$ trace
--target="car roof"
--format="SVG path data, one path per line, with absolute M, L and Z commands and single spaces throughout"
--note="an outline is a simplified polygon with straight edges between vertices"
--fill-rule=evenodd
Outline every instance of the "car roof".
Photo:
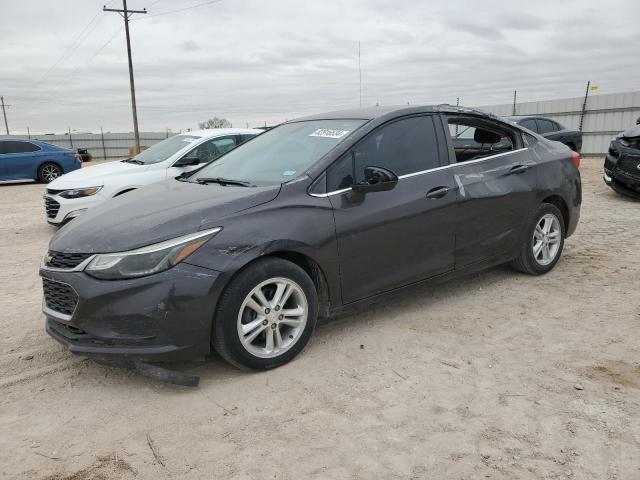
M 242 128 L 215 128 L 213 129 L 205 129 L 180 133 L 177 135 L 190 136 L 196 136 L 204 138 L 211 138 L 221 136 L 229 135 L 250 134 L 258 134 L 263 133 L 263 130 Z
M 437 105 L 405 106 L 381 106 L 344 110 L 327 112 L 298 118 L 292 120 L 286 123 L 314 120 L 355 119 L 367 120 L 382 119 L 387 117 L 391 118 L 401 116 L 422 113 L 454 113 L 477 115 L 491 118 L 496 120 L 500 120 L 500 118 L 491 113 L 486 112 L 476 109 L 445 104 Z
M 546 117 L 542 115 L 513 115 L 503 117 L 513 121 L 518 121 L 528 119 L 540 119 L 549 120 L 553 121 L 557 123 L 556 121 L 548 117 Z
M 5 137 L 0 137 L 0 141 L 21 141 L 30 142 L 41 147 L 50 147 L 55 149 L 70 150 L 70 148 L 57 145 L 39 140 L 22 137 L 16 136 L 12 136 L 8 137 L 4 136 Z

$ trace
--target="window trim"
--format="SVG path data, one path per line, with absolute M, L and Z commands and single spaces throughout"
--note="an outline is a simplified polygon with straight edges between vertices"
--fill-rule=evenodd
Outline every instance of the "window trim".
M 429 173 L 454 167 L 467 165 L 481 162 L 503 156 L 528 150 L 530 146 L 526 146 L 506 152 L 504 152 L 474 160 L 463 162 L 449 163 L 449 164 L 429 169 L 400 176 L 398 176 L 398 180 L 401 180 L 412 177 Z M 349 188 L 341 189 L 325 193 L 308 193 L 308 195 L 315 197 L 322 198 L 344 193 L 353 190 L 350 186 Z

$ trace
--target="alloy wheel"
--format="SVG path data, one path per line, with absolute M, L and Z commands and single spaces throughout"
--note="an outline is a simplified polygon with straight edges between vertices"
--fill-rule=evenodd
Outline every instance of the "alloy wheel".
M 298 340 L 304 331 L 308 317 L 308 303 L 305 293 L 297 283 L 288 278 L 276 277 L 264 281 L 250 291 L 241 305 L 237 320 L 237 330 L 241 344 L 252 355 L 262 358 L 272 358 L 280 356 L 291 348 Z
M 59 168 L 57 166 L 53 165 L 45 165 L 42 169 L 42 176 L 43 178 L 46 182 L 50 182 L 54 180 L 59 177 L 61 173 Z
M 560 249 L 562 232 L 559 219 L 553 213 L 547 213 L 538 221 L 534 230 L 532 248 L 534 257 L 537 263 L 544 266 L 551 264 L 555 259 Z

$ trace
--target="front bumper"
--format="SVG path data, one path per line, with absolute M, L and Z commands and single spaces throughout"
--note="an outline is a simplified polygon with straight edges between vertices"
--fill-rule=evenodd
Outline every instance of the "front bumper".
M 605 159 L 603 177 L 604 183 L 617 192 L 632 197 L 640 199 L 640 154 L 629 154 L 625 152 L 617 152 L 617 157 L 609 153 Z
M 219 292 L 218 287 L 220 274 L 215 271 L 183 263 L 173 268 L 161 273 L 142 278 L 113 281 L 98 280 L 80 271 L 58 271 L 41 266 L 40 274 L 45 283 L 55 282 L 65 291 L 75 293 L 78 297 L 72 308 L 61 312 L 60 304 L 49 291 L 43 300 L 43 311 L 46 317 L 46 332 L 67 347 L 73 353 L 96 357 L 152 362 L 181 361 L 197 358 L 208 354 L 210 350 L 211 327 Z
M 108 198 L 99 192 L 91 196 L 72 199 L 66 199 L 57 194 L 46 193 L 43 197 L 45 204 L 45 215 L 48 223 L 54 225 L 61 225 L 81 214 L 88 209 L 105 201 Z

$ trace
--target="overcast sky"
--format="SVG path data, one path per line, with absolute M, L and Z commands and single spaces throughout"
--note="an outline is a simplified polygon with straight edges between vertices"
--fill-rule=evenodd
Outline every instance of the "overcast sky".
M 515 88 L 521 101 L 582 96 L 587 79 L 599 86 L 598 94 L 640 89 L 640 64 L 638 60 L 640 0 L 577 1 L 496 1 L 352 0 L 344 1 L 270 0 L 129 0 L 129 8 L 147 8 L 150 14 L 133 16 L 131 31 L 140 130 L 145 131 L 196 128 L 198 122 L 214 116 L 225 117 L 236 126 L 274 124 L 300 115 L 359 106 L 358 41 L 362 44 L 362 105 L 454 103 L 459 96 L 463 105 L 510 103 Z M 123 20 L 116 13 L 101 13 L 104 0 L 26 1 L 0 0 L 0 93 L 11 106 L 7 111 L 11 133 L 33 132 L 94 131 L 132 131 L 132 124 Z M 108 5 L 121 8 L 121 0 L 105 0 Z

